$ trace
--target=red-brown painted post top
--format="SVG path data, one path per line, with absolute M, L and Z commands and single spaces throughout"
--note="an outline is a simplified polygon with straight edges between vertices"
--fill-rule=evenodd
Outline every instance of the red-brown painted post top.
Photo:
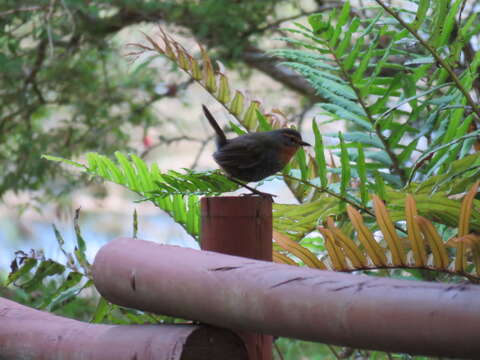
M 200 236 L 201 248 L 205 250 L 260 260 L 272 261 L 272 201 L 270 197 L 250 196 L 243 196 L 239 197 L 206 197 L 201 199 L 201 232 Z M 240 331 L 238 333 L 243 339 L 247 348 L 250 360 L 272 360 L 272 352 L 273 336 Z
M 201 199 L 201 233 L 200 240 L 202 249 L 227 254 L 268 261 L 272 261 L 272 202 L 270 198 L 257 196 L 245 196 L 241 197 L 206 197 Z

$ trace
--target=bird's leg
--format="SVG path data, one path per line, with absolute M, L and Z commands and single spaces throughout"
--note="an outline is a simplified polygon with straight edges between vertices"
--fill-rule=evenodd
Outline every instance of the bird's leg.
M 268 193 L 262 192 L 243 183 L 232 177 L 228 176 L 228 179 L 237 184 L 251 191 L 253 193 L 251 194 L 243 194 L 246 196 L 258 195 L 262 197 L 268 197 L 272 198 L 277 196 L 276 195 Z

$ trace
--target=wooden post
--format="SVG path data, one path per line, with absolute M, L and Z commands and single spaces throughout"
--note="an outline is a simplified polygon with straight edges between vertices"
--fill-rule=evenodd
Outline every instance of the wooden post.
M 214 251 L 216 252 L 261 260 L 272 261 L 272 201 L 269 197 L 249 196 L 242 197 L 206 197 L 201 199 L 201 233 L 200 238 L 202 250 Z M 239 335 L 244 339 L 249 355 L 249 360 L 272 360 L 273 336 L 239 331 Z

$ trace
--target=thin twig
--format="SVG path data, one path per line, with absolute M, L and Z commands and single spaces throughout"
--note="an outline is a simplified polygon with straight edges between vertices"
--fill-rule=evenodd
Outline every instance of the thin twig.
M 191 166 L 190 165 L 190 169 L 194 169 L 197 167 L 198 163 L 199 160 L 209 142 L 216 136 L 214 135 L 212 135 L 203 140 L 199 149 Z
M 56 0 L 50 0 L 49 9 L 48 13 L 47 13 L 45 18 L 48 38 L 49 46 L 50 57 L 53 57 L 54 53 L 54 49 L 52 31 L 50 21 L 56 6 Z
M 333 354 L 336 359 L 341 359 L 340 355 L 337 352 L 333 346 L 329 344 L 326 344 L 329 349 Z
M 170 138 L 160 135 L 158 137 L 160 141 L 159 142 L 155 144 L 150 146 L 140 154 L 140 158 L 144 158 L 153 150 L 163 145 L 169 145 L 176 142 L 184 141 L 188 141 L 202 143 L 205 141 L 203 140 L 184 135 L 179 136 Z
M 335 4 L 327 4 L 325 5 L 310 11 L 302 11 L 299 13 L 294 15 L 279 19 L 271 23 L 259 27 L 253 28 L 243 34 L 242 37 L 245 38 L 255 33 L 261 33 L 267 30 L 278 27 L 280 25 L 285 22 L 295 20 L 302 17 L 315 14 L 321 12 L 331 10 L 336 8 L 340 8 L 344 5 L 341 3 Z
M 275 340 L 273 343 L 273 344 L 276 351 L 280 359 L 280 360 L 284 360 L 283 354 L 282 354 L 278 345 Z
M 268 193 L 262 192 L 256 189 L 251 187 L 244 183 L 232 177 L 227 175 L 226 177 L 231 181 L 242 187 L 243 187 L 251 191 L 253 194 L 247 194 L 248 195 L 252 195 L 254 194 L 257 195 L 264 197 L 270 197 L 273 203 L 273 197 L 276 197 L 276 195 Z
M 315 185 L 308 181 L 286 174 L 282 174 L 283 177 L 291 180 L 300 182 L 306 185 L 310 186 L 314 188 L 320 192 L 326 193 L 331 196 L 336 198 L 347 203 L 360 210 L 374 217 L 376 215 L 367 208 L 351 200 L 346 198 L 341 195 L 334 192 L 327 188 Z
M 37 46 L 35 62 L 34 61 L 33 67 L 27 77 L 25 78 L 23 86 L 23 92 L 27 91 L 29 85 L 31 84 L 34 91 L 38 97 L 41 103 L 45 103 L 45 100 L 43 96 L 36 83 L 36 77 L 38 73 L 41 69 L 46 58 L 46 49 L 48 44 L 46 40 L 42 39 Z
M 12 9 L 1 12 L 0 13 L 0 17 L 1 17 L 17 13 L 21 12 L 25 12 L 42 10 L 46 7 L 42 6 L 29 6 L 31 7 L 27 7 Z
M 76 28 L 76 23 L 75 18 L 65 2 L 65 0 L 61 0 L 62 5 L 67 14 L 70 19 L 72 24 L 71 33 L 74 34 L 75 34 Z

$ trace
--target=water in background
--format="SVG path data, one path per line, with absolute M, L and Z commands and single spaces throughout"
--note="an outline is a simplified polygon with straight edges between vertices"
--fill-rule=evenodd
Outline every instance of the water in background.
M 66 260 L 57 243 L 51 222 L 36 220 L 30 221 L 27 227 L 7 217 L 0 218 L 0 271 L 9 271 L 10 264 L 14 257 L 15 251 L 22 250 L 28 253 L 30 249 L 43 250 L 46 258 L 50 258 L 64 264 Z M 82 213 L 80 222 L 81 232 L 87 246 L 87 258 L 91 263 L 99 248 L 111 240 L 123 236 L 131 237 L 133 233 L 133 222 L 132 215 L 113 213 Z M 159 215 L 138 215 L 138 238 L 166 244 L 195 248 L 199 248 L 198 243 L 167 215 L 159 211 Z M 73 226 L 73 220 L 60 223 L 54 222 L 65 240 L 65 249 L 70 252 L 74 249 L 76 238 Z
M 74 207 L 81 207 L 80 218 L 79 222 L 82 234 L 87 246 L 87 258 L 91 263 L 100 248 L 109 241 L 118 237 L 131 237 L 133 233 L 133 211 L 137 208 L 138 218 L 138 238 L 165 244 L 195 248 L 199 248 L 198 243 L 179 225 L 168 215 L 148 202 L 136 203 L 126 190 L 121 193 L 115 193 L 115 189 L 120 189 L 115 185 L 109 185 L 114 187 L 110 198 L 101 200 L 93 200 L 89 197 L 81 196 L 73 200 Z M 56 225 L 65 240 L 64 248 L 69 252 L 73 252 L 76 242 L 76 238 L 73 225 L 73 209 L 70 215 L 64 216 L 65 220 L 59 221 L 52 209 L 41 214 L 36 213 L 18 218 L 14 211 L 7 211 L 3 209 L 0 213 L 0 272 L 9 272 L 9 268 L 17 250 L 28 252 L 32 249 L 43 251 L 46 257 L 64 264 L 66 260 L 58 245 L 53 229 L 52 222 Z M 278 203 L 294 203 L 295 199 L 282 181 L 272 180 L 264 183 L 258 190 L 279 195 L 274 200 Z M 237 192 L 248 192 L 243 189 Z

